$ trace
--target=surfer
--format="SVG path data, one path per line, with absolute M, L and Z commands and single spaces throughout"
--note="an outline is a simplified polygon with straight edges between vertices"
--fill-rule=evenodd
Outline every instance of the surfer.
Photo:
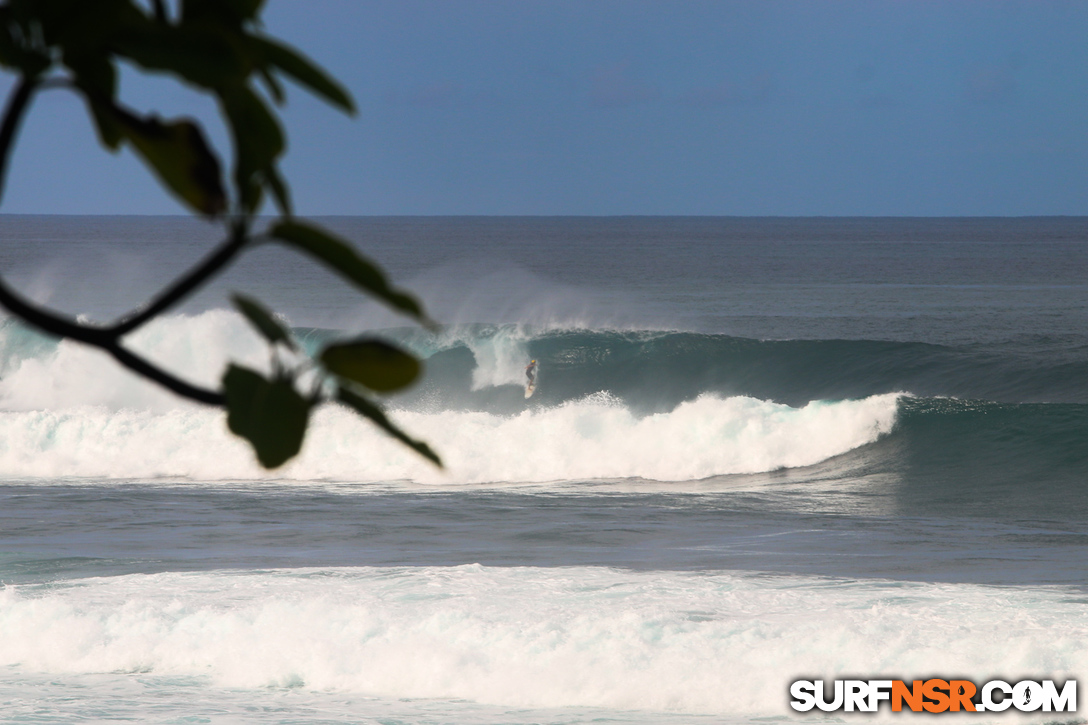
M 535 359 L 532 359 L 529 365 L 527 365 L 525 370 L 527 379 L 527 387 L 531 388 L 535 386 L 535 379 L 537 363 Z

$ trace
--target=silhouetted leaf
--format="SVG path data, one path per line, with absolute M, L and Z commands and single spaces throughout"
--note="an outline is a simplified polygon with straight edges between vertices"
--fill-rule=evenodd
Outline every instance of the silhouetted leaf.
M 187 22 L 204 21 L 219 23 L 227 23 L 238 26 L 255 18 L 265 0 L 182 0 L 182 19 Z
M 219 162 L 210 149 L 196 123 L 188 120 L 163 121 L 154 115 L 141 118 L 115 105 L 111 101 L 88 95 L 88 99 L 104 143 L 115 147 L 117 138 L 122 137 L 129 141 L 137 152 L 152 168 L 164 184 L 194 210 L 208 216 L 218 215 L 226 208 L 226 199 L 222 184 Z
M 282 84 L 270 73 L 266 67 L 262 67 L 258 69 L 261 78 L 268 90 L 269 94 L 273 99 L 277 105 L 283 105 L 286 99 L 285 93 Z
M 278 322 L 266 308 L 255 300 L 246 296 L 234 293 L 231 298 L 234 305 L 248 320 L 270 343 L 275 344 L 281 342 L 291 349 L 297 349 L 294 341 L 287 330 Z
M 52 60 L 45 49 L 30 42 L 32 34 L 29 30 L 31 21 L 38 22 L 32 6 L 24 6 L 21 13 L 15 13 L 9 4 L 0 8 L 0 65 L 19 69 L 25 76 L 32 77 L 40 75 L 52 64 Z
M 103 98 L 111 98 L 115 96 L 117 83 L 115 66 L 108 58 L 101 55 L 89 54 L 79 56 L 65 55 L 65 63 L 73 70 L 77 86 L 93 95 Z
M 284 216 L 291 216 L 292 212 L 292 207 L 290 191 L 277 168 L 273 167 L 266 170 L 264 175 L 268 186 L 272 193 L 277 205 Z
M 440 458 L 426 443 L 411 438 L 391 422 L 380 407 L 375 403 L 356 393 L 343 387 L 338 387 L 338 400 L 352 408 L 358 413 L 372 421 L 389 434 L 432 462 L 440 468 L 444 467 Z
M 112 151 L 116 151 L 127 136 L 125 128 L 113 110 L 114 106 L 109 103 L 96 103 L 88 97 L 87 101 L 89 109 L 101 142 L 105 146 Z
M 344 88 L 320 68 L 292 49 L 268 38 L 256 38 L 256 42 L 268 62 L 299 83 L 350 114 L 354 114 L 355 108 L 352 100 Z
M 0 65 L 7 67 L 18 67 L 21 52 L 13 36 L 13 24 L 9 7 L 0 7 Z
M 231 364 L 223 378 L 223 386 L 227 400 L 228 426 L 232 432 L 248 440 L 252 445 L 260 463 L 266 468 L 277 467 L 299 453 L 307 427 L 310 404 L 294 389 L 291 379 L 268 380 L 255 371 Z
M 377 392 L 391 392 L 408 386 L 419 376 L 421 365 L 415 357 L 386 342 L 375 339 L 363 339 L 350 342 L 330 345 L 320 355 L 321 362 L 330 372 L 357 383 Z
M 274 169 L 275 160 L 284 152 L 285 144 L 284 137 L 279 124 L 263 100 L 248 86 L 238 85 L 220 90 L 220 100 L 224 111 L 228 118 L 236 150 L 235 180 L 243 206 L 249 213 L 256 210 L 260 200 L 261 183 L 267 180 L 269 170 Z
M 88 61 L 112 62 L 111 55 L 115 50 L 113 43 L 118 34 L 125 32 L 139 32 L 151 25 L 145 11 L 129 0 L 97 0 L 90 2 L 83 0 L 39 0 L 35 4 L 42 37 L 47 45 L 59 47 L 62 51 L 61 61 L 74 70 Z
M 394 308 L 416 318 L 422 323 L 432 328 L 436 326 L 425 314 L 420 304 L 412 297 L 389 286 L 384 274 L 374 264 L 358 255 L 347 242 L 313 225 L 293 220 L 279 222 L 270 229 L 270 235 L 303 251 L 318 259 L 359 287 L 377 297 Z
M 148 23 L 143 26 L 120 32 L 113 42 L 118 53 L 146 69 L 171 73 L 199 87 L 213 91 L 229 84 L 242 84 L 253 66 L 245 56 L 243 44 L 219 28 L 209 24 L 180 26 L 172 24 Z

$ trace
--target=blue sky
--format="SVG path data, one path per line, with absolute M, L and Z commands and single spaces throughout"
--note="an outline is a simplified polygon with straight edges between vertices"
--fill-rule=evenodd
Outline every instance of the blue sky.
M 284 114 L 292 145 L 284 166 L 303 214 L 1039 215 L 1088 213 L 1088 1 L 877 0 L 824 2 L 579 0 L 570 2 L 439 0 L 269 0 L 266 28 L 301 48 L 340 78 L 358 100 L 359 116 L 347 118 L 295 89 Z M 56 94 L 38 103 L 20 141 L 1 211 L 23 213 L 179 213 L 181 209 L 163 193 L 130 155 L 111 156 L 98 148 L 81 105 Z M 134 105 L 216 121 L 212 105 L 171 83 L 127 74 L 123 94 Z

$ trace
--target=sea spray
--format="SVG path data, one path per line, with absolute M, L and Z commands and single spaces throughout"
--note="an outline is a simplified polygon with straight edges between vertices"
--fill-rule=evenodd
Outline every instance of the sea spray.
M 459 342 L 469 348 L 473 354 L 475 365 L 472 375 L 472 391 L 503 385 L 525 385 L 524 367 L 528 364 L 530 357 L 527 345 L 532 336 L 521 326 L 509 325 L 486 330 L 481 335 L 474 327 L 467 330 L 468 335 L 458 335 L 444 341 L 449 347 L 453 347 Z

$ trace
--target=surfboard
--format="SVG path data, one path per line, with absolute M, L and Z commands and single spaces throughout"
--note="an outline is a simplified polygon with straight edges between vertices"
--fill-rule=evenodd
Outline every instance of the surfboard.
M 530 372 L 533 373 L 531 377 L 527 382 L 525 389 L 525 400 L 531 397 L 535 391 L 539 374 L 539 370 L 536 366 L 537 362 L 534 358 L 526 369 L 527 377 Z

